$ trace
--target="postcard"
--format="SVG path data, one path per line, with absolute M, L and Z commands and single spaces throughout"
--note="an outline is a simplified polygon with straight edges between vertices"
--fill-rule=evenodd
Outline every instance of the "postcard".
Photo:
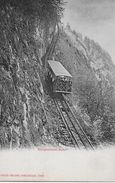
M 8 1 L 0 1 L 0 181 L 92 181 L 115 181 L 115 85 L 115 55 L 114 51 L 115 45 L 115 1 L 111 0 L 35 0 L 25 0 L 17 1 L 12 0 Z

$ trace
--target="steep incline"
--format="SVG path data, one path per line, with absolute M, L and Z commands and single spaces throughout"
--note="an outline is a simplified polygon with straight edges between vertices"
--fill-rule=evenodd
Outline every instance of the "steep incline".
M 84 124 L 86 128 L 91 125 L 93 125 L 91 130 L 94 134 L 95 138 L 99 138 L 102 142 L 109 141 L 114 141 L 115 127 L 114 123 L 115 117 L 115 78 L 115 67 L 109 54 L 101 48 L 99 44 L 88 38 L 87 37 L 83 38 L 81 34 L 71 30 L 72 29 L 68 26 L 64 29 L 63 27 L 60 31 L 60 37 L 55 54 L 57 61 L 58 59 L 73 76 L 73 88 L 72 101 L 77 111 L 84 120 Z M 90 130 L 88 127 L 87 132 L 88 130 L 88 134 Z

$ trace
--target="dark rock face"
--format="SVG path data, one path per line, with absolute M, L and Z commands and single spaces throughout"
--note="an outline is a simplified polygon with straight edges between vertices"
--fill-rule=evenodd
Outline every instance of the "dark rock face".
M 45 39 L 48 35 L 49 31 L 45 25 L 47 20 L 47 26 L 52 27 L 54 26 L 54 20 L 56 19 L 51 19 L 51 11 L 56 15 L 54 17 L 58 16 L 63 9 L 60 5 L 60 0 L 55 5 L 55 13 L 53 10 L 55 1 L 51 1 L 52 4 L 48 3 L 49 8 L 45 8 L 43 13 L 41 4 L 47 6 L 46 2 L 30 1 L 26 2 L 26 1 L 5 1 L 2 3 L 0 3 L 0 36 L 1 40 L 0 45 L 0 148 L 11 148 L 15 147 L 19 148 L 24 147 L 28 147 L 36 145 L 51 143 L 50 137 L 50 133 L 48 133 L 48 128 L 46 124 L 47 119 L 46 118 L 44 102 L 45 98 L 43 87 L 42 80 L 44 80 L 44 72 L 42 66 L 41 55 L 42 57 L 41 51 L 45 50 Z M 61 9 L 59 10 L 58 5 Z M 42 12 L 42 15 L 39 13 Z

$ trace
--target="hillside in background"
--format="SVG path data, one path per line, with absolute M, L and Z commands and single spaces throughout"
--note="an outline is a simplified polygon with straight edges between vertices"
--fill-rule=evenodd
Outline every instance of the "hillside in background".
M 115 67 L 109 54 L 104 50 L 103 50 L 99 44 L 87 37 L 83 38 L 82 34 L 72 31 L 69 25 L 67 25 L 66 28 L 62 28 L 60 31 L 60 38 L 56 49 L 55 56 L 57 61 L 58 59 L 73 76 L 73 87 L 72 100 L 73 104 L 76 109 L 78 114 L 84 120 L 83 125 L 87 131 L 92 136 L 96 139 L 97 143 L 111 143 L 115 141 Z

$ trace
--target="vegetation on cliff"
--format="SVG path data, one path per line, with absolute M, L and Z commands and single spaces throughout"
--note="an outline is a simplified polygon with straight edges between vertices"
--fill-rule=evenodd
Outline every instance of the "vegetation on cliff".
M 46 122 L 46 118 L 44 106 L 44 94 L 43 87 L 41 82 L 43 73 L 41 57 L 42 57 L 41 51 L 46 49 L 47 38 L 49 34 L 49 30 L 50 28 L 54 29 L 55 25 L 59 22 L 62 14 L 63 9 L 62 6 L 63 2 L 60 0 L 50 0 L 52 1 L 44 0 L 3 0 L 5 1 L 0 0 L 0 40 L 1 38 L 0 47 L 0 145 L 2 148 L 7 147 L 19 147 L 32 146 L 36 144 L 45 143 L 45 134 L 47 130 L 44 126 Z
M 82 34 L 76 32 L 71 29 L 68 24 L 67 27 L 60 30 L 60 37 L 55 54 L 57 61 L 58 59 L 73 76 L 73 87 L 72 98 L 73 96 L 72 102 L 76 109 L 78 113 L 84 121 L 82 124 L 91 138 L 95 139 L 97 144 L 114 143 L 115 141 L 115 122 L 114 124 L 115 118 L 115 96 L 114 98 L 115 90 L 115 67 L 109 54 L 104 50 L 103 50 L 99 44 L 87 37 L 83 37 Z

